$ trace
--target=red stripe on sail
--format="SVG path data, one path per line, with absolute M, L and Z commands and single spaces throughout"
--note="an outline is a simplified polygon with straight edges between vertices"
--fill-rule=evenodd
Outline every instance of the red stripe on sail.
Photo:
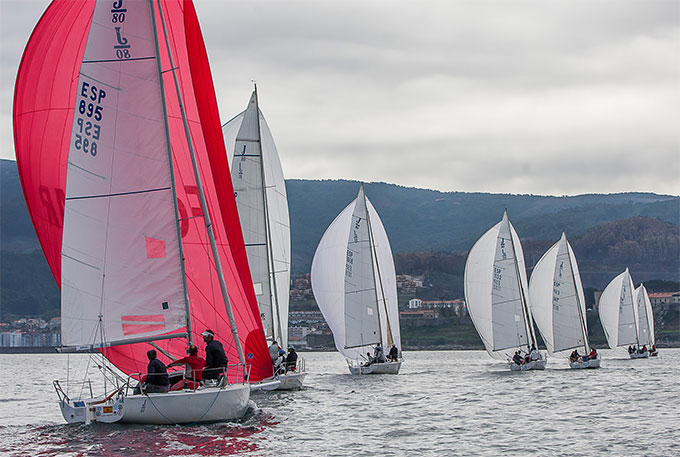
M 165 320 L 163 315 L 137 315 L 133 316 L 121 316 L 121 320 L 123 333 L 126 336 L 151 332 L 157 332 L 165 328 Z

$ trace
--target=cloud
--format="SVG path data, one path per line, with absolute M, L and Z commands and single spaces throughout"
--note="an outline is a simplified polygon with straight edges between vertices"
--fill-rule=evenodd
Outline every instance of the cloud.
M 556 194 L 637 191 L 680 194 L 680 143 L 676 126 L 680 102 L 680 27 L 677 2 L 516 1 L 511 4 L 487 1 L 463 2 L 433 1 L 415 2 L 195 1 L 210 59 L 223 121 L 244 109 L 255 78 L 258 82 L 261 106 L 275 137 L 287 178 L 341 178 L 380 181 L 445 190 Z M 2 2 L 2 141 L 3 158 L 11 154 L 11 86 L 20 51 L 40 13 L 39 1 L 30 9 L 18 2 Z

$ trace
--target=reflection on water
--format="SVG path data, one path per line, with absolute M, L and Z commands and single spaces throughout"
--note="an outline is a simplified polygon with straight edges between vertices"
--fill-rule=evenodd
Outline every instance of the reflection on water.
M 570 370 L 566 360 L 551 358 L 544 372 L 510 372 L 505 364 L 492 360 L 482 351 L 408 352 L 400 375 L 352 376 L 338 353 L 305 353 L 309 373 L 303 391 L 253 394 L 249 415 L 237 422 L 188 426 L 64 425 L 50 380 L 24 376 L 37 366 L 56 377 L 62 373 L 65 360 L 61 355 L 0 355 L 0 365 L 5 373 L 0 378 L 0 456 L 219 456 L 236 455 L 259 456 L 405 456 L 524 456 L 531 455 L 569 456 L 604 455 L 633 457 L 680 455 L 678 392 L 680 388 L 680 349 L 665 349 L 658 359 L 629 360 L 625 352 L 604 351 L 601 370 Z
M 222 423 L 187 426 L 140 426 L 117 424 L 92 424 L 28 426 L 13 426 L 0 428 L 0 454 L 54 456 L 79 456 L 86 455 L 109 456 L 224 456 L 257 453 L 259 447 L 256 435 L 262 432 L 265 428 L 274 426 L 278 423 L 274 417 L 256 408 L 255 404 L 251 402 L 251 408 L 246 417 L 236 423 Z

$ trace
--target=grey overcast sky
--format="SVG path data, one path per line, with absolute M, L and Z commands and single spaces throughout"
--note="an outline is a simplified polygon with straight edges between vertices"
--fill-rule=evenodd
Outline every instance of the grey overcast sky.
M 324 179 L 344 178 L 454 191 L 549 194 L 553 195 L 637 191 L 680 194 L 680 4 L 677 0 L 621 1 L 568 0 L 504 1 L 467 0 L 417 1 L 223 1 L 195 0 L 210 59 L 223 123 L 246 107 L 254 79 L 258 81 L 261 108 L 274 134 L 287 178 Z M 48 2 L 39 0 L 0 0 L 1 49 L 0 60 L 0 158 L 14 158 L 11 113 L 14 78 L 25 43 Z

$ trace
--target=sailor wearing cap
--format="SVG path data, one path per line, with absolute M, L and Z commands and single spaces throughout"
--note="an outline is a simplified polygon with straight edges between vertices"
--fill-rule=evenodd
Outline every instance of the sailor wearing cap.
M 214 339 L 214 331 L 207 329 L 201 334 L 206 345 L 206 367 L 203 373 L 203 379 L 217 379 L 221 377 L 225 371 L 228 364 L 228 360 L 222 344 Z

